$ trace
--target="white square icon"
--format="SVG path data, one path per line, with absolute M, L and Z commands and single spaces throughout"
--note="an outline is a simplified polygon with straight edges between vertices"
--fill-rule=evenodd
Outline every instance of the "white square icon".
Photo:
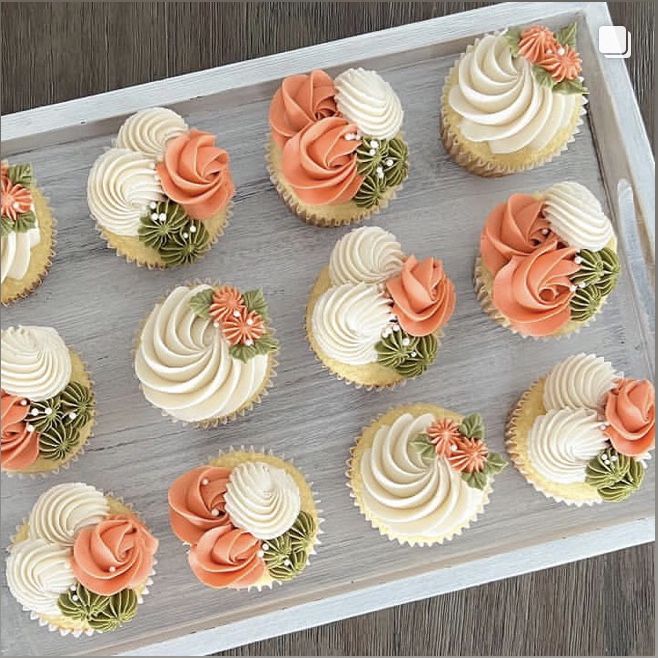
M 607 58 L 628 58 L 631 54 L 631 33 L 623 26 L 616 26 L 599 26 L 598 44 L 599 52 Z

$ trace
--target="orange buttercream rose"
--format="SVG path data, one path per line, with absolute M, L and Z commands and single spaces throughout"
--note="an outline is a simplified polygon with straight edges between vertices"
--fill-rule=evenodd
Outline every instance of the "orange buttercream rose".
M 227 152 L 215 145 L 215 138 L 212 134 L 193 129 L 171 140 L 167 144 L 163 162 L 156 166 L 164 191 L 169 198 L 182 205 L 189 216 L 199 220 L 208 219 L 223 208 L 234 194 L 235 190 L 229 167 L 229 157 Z
M 351 138 L 357 134 L 357 127 L 341 117 L 335 116 L 322 119 L 307 126 L 288 140 L 283 149 L 282 173 L 302 202 L 314 205 L 338 204 L 350 201 L 355 195 L 363 179 L 357 172 L 356 150 L 360 144 L 359 139 Z
M 622 379 L 608 395 L 605 406 L 605 419 L 609 424 L 606 431 L 614 448 L 620 453 L 631 456 L 636 456 L 655 448 L 655 393 L 653 384 L 647 380 Z
M 187 472 L 175 480 L 169 490 L 168 495 L 170 524 L 175 535 L 183 541 L 192 544 L 196 543 L 206 531 L 217 526 L 231 524 L 225 509 L 225 495 L 231 470 L 227 468 L 219 467 L 203 466 Z
M 570 301 L 574 293 L 574 288 L 569 277 L 580 268 L 573 260 L 578 250 L 571 248 L 559 248 L 557 238 L 552 238 L 539 246 L 534 252 L 523 256 L 515 256 L 496 275 L 493 285 L 493 303 L 519 333 L 531 336 L 547 336 L 553 334 L 570 320 Z
M 75 577 L 86 588 L 95 593 L 109 596 L 127 588 L 134 588 L 144 583 L 151 574 L 158 542 L 136 518 L 128 515 L 110 515 L 95 526 L 86 527 L 79 531 L 74 543 L 71 565 Z
M 272 131 L 272 138 L 281 149 L 291 137 L 311 123 L 321 119 L 335 115 L 337 111 L 334 99 L 335 91 L 334 85 L 330 76 L 322 70 L 314 70 L 310 74 L 296 75 L 285 78 L 273 97 L 269 111 L 269 120 Z
M 573 80 L 578 77 L 582 69 L 582 62 L 579 53 L 569 46 L 559 46 L 557 50 L 545 56 L 538 64 L 547 71 L 548 71 L 555 82 L 558 83 L 564 80 Z
M 5 470 L 18 470 L 28 467 L 36 461 L 39 455 L 39 435 L 29 423 L 25 420 L 29 410 L 29 405 L 26 399 L 0 391 L 1 440 L 0 445 L 0 463 Z
M 260 541 L 246 531 L 229 526 L 221 526 L 207 531 L 190 551 L 188 558 L 191 569 L 198 579 L 204 584 L 214 588 L 246 588 L 259 582 L 266 573 L 266 566 L 262 556 Z
M 549 54 L 556 51 L 559 46 L 554 34 L 550 29 L 542 26 L 533 26 L 526 29 L 521 33 L 521 37 L 518 44 L 519 54 L 527 59 L 534 64 L 538 64 Z
M 549 223 L 542 214 L 543 203 L 530 195 L 522 194 L 513 194 L 507 201 L 497 206 L 488 216 L 480 239 L 480 250 L 483 261 L 488 270 L 494 275 L 515 256 L 522 256 L 533 252 L 537 246 L 545 242 L 550 235 Z
M 393 300 L 393 311 L 403 329 L 412 336 L 422 336 L 431 334 L 447 323 L 454 311 L 456 303 L 456 295 L 454 285 L 445 273 L 442 262 L 431 257 L 419 262 L 413 255 L 405 260 L 401 273 L 386 282 L 387 291 Z

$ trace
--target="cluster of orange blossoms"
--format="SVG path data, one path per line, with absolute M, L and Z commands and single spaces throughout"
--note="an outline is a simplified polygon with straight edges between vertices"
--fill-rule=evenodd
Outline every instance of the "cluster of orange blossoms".
M 212 300 L 209 310 L 209 315 L 217 327 L 221 327 L 223 335 L 231 346 L 243 344 L 250 346 L 265 334 L 266 330 L 263 318 L 255 311 L 249 311 L 244 302 L 242 294 L 237 288 L 225 285 L 218 288 L 214 291 Z
M 438 456 L 446 458 L 451 466 L 457 471 L 470 473 L 482 471 L 485 467 L 488 455 L 488 449 L 484 441 L 463 436 L 459 430 L 459 425 L 451 419 L 445 418 L 435 421 L 426 431 L 427 435 L 434 446 Z
M 557 84 L 565 80 L 575 80 L 581 72 L 582 64 L 579 53 L 570 46 L 560 44 L 551 30 L 542 26 L 534 26 L 523 30 L 518 46 L 520 54 L 534 64 L 546 70 Z
M 33 206 L 33 200 L 31 190 L 22 185 L 12 182 L 8 175 L 9 167 L 3 163 L 1 169 L 1 195 L 0 199 L 1 207 L 1 215 L 8 218 L 13 222 L 17 221 L 18 216 L 32 210 Z

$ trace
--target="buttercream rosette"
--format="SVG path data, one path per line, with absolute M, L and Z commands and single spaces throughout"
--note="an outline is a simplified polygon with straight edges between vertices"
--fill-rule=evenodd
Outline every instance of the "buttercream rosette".
M 292 463 L 267 453 L 242 449 L 221 454 L 207 464 L 191 470 L 178 477 L 171 486 L 168 493 L 170 523 L 173 533 L 189 547 L 188 560 L 192 572 L 201 583 L 215 589 L 259 589 L 294 579 L 304 570 L 319 541 L 321 519 L 313 491 L 301 473 Z
M 229 218 L 232 200 L 235 193 L 228 152 L 216 145 L 215 135 L 188 127 L 182 117 L 170 109 L 157 107 L 142 110 L 129 117 L 121 127 L 113 146 L 98 157 L 90 172 L 87 185 L 87 198 L 90 212 L 108 246 L 131 262 L 150 268 L 169 268 L 193 263 L 205 254 L 222 234 Z
M 0 391 L 1 438 L 0 445 L 0 464 L 2 471 L 10 475 L 47 475 L 69 465 L 81 455 L 87 442 L 91 436 L 94 423 L 95 405 L 92 383 L 84 363 L 76 353 L 68 347 L 54 328 L 38 326 L 18 326 L 2 330 L 0 355 L 2 387 Z
M 286 77 L 275 93 L 269 109 L 270 136 L 267 148 L 266 161 L 271 180 L 290 209 L 306 222 L 321 226 L 335 226 L 348 224 L 372 215 L 388 205 L 408 175 L 408 148 L 402 134 L 403 110 L 399 99 L 390 85 L 375 71 L 353 68 L 343 72 L 333 79 L 323 70 Z
M 32 167 L 29 163 L 11 164 L 3 160 L 0 166 L 1 201 L 0 233 L 0 302 L 5 305 L 28 295 L 42 282 L 50 267 L 54 256 L 55 234 L 55 220 L 48 205 L 47 199 L 37 186 Z
M 480 239 L 480 247 L 474 273 L 476 291 L 483 308 L 499 324 L 524 337 L 544 338 L 565 336 L 578 331 L 591 322 L 615 287 L 621 270 L 614 230 L 599 201 L 585 186 L 571 180 L 555 184 L 543 192 L 535 194 L 514 194 L 493 210 L 487 218 Z
M 499 176 L 532 169 L 551 160 L 565 150 L 578 132 L 585 113 L 586 91 L 581 74 L 582 62 L 576 48 L 576 22 L 554 32 L 543 26 L 512 28 L 477 39 L 457 61 L 448 74 L 443 87 L 441 109 L 441 137 L 446 150 L 453 160 L 472 173 L 486 177 Z
M 111 494 L 106 495 L 91 485 L 78 482 L 55 485 L 39 497 L 26 521 L 21 525 L 12 539 L 6 564 L 6 574 L 9 590 L 20 605 L 41 625 L 65 635 L 79 636 L 113 631 L 132 620 L 152 583 L 158 541 L 129 506 Z
M 481 414 L 475 413 L 464 416 L 434 405 L 420 403 L 393 408 L 365 428 L 350 451 L 347 467 L 348 486 L 355 504 L 371 525 L 383 535 L 402 544 L 417 545 L 441 544 L 460 534 L 482 513 L 492 491 L 494 476 L 506 466 L 505 459 L 490 450 L 485 440 L 485 427 Z
M 507 425 L 506 442 L 508 451 L 514 464 L 536 490 L 559 502 L 577 506 L 624 501 L 641 486 L 650 455 L 655 446 L 655 391 L 651 381 L 627 378 L 603 358 L 592 354 L 579 353 L 562 361 L 524 393 L 512 412 Z
M 156 304 L 144 323 L 137 338 L 134 363 L 136 374 L 145 397 L 151 404 L 173 420 L 208 428 L 228 422 L 251 409 L 265 395 L 274 375 L 278 345 L 269 317 L 269 310 L 261 289 L 243 291 L 229 284 L 194 282 L 177 286 Z
M 419 261 L 415 256 L 404 254 L 398 241 L 392 234 L 378 227 L 361 227 L 348 233 L 335 244 L 328 267 L 322 270 L 311 292 L 306 312 L 306 330 L 311 348 L 324 366 L 345 382 L 368 388 L 390 387 L 422 374 L 436 359 L 443 328 L 454 312 L 456 297 L 454 285 L 446 273 L 442 262 L 431 257 Z

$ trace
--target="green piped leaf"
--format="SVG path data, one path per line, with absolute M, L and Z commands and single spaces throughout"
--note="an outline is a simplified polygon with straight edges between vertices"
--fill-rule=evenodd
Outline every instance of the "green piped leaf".
M 2 216 L 2 234 L 5 235 L 10 232 L 13 231 L 20 233 L 26 232 L 37 225 L 36 216 L 33 211 L 28 211 L 28 212 L 17 215 L 16 221 L 12 221 L 9 217 Z
M 573 22 L 557 31 L 555 34 L 556 39 L 561 45 L 566 47 L 568 46 L 574 49 L 576 48 L 577 27 L 577 23 Z
M 459 431 L 464 437 L 483 440 L 485 435 L 484 421 L 479 413 L 474 413 L 465 417 L 462 421 L 459 427 Z
M 209 308 L 212 302 L 214 292 L 213 288 L 209 287 L 197 293 L 190 299 L 189 303 L 191 308 L 196 315 L 202 318 L 209 318 Z
M 532 68 L 535 78 L 540 85 L 546 86 L 552 89 L 555 85 L 555 82 L 549 72 L 540 66 L 534 65 Z
M 553 86 L 553 91 L 564 94 L 589 94 L 588 89 L 583 85 L 581 81 L 577 79 L 571 80 L 565 79 L 558 83 Z
M 519 42 L 521 38 L 522 31 L 521 28 L 516 27 L 508 29 L 505 33 L 504 36 L 509 46 L 513 56 L 518 56 L 519 52 Z
M 504 469 L 507 465 L 507 461 L 499 454 L 494 452 L 489 452 L 484 470 L 484 474 L 491 475 L 498 473 Z
M 430 441 L 428 435 L 421 433 L 411 440 L 410 444 L 412 448 L 418 452 L 424 462 L 431 463 L 436 457 L 436 452 L 434 446 Z
M 32 166 L 29 164 L 16 164 L 8 167 L 7 176 L 14 184 L 18 184 L 24 187 L 31 187 L 33 182 L 33 175 Z
M 482 490 L 486 487 L 488 481 L 488 477 L 485 471 L 474 471 L 470 473 L 466 472 L 462 472 L 462 479 L 471 487 L 476 488 Z
M 264 355 L 278 350 L 279 344 L 277 340 L 270 334 L 265 334 L 251 345 L 242 344 L 231 346 L 229 352 L 235 358 L 241 361 L 246 362 L 258 355 Z
M 255 290 L 250 290 L 243 293 L 243 303 L 250 312 L 254 311 L 259 314 L 264 321 L 267 322 L 269 318 L 268 313 L 268 307 L 262 290 L 257 289 Z

